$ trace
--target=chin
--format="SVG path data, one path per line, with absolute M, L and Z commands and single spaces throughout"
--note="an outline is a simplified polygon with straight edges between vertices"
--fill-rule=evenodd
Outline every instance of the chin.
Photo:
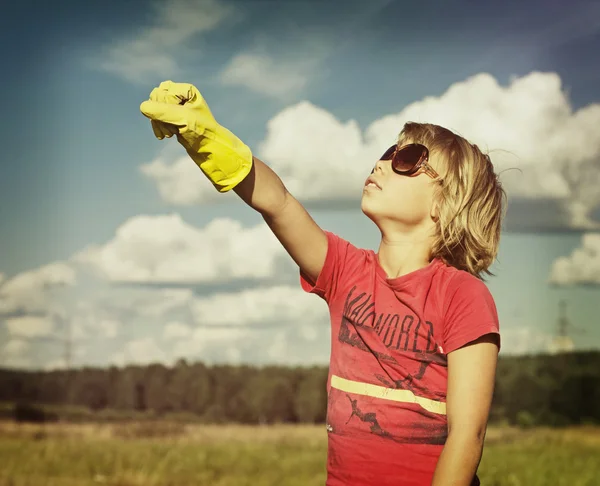
M 364 196 L 361 202 L 361 209 L 363 213 L 364 214 L 370 219 L 375 222 L 376 222 L 377 216 L 377 212 L 373 206 L 375 206 L 373 204 L 368 201 L 365 201 Z

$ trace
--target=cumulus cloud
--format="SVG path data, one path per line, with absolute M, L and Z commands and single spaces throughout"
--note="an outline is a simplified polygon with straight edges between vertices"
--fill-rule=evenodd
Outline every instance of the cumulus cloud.
M 48 361 L 43 367 L 43 369 L 47 371 L 58 370 L 63 370 L 67 368 L 67 364 L 65 359 L 63 358 L 58 358 Z
M 193 332 L 190 326 L 177 321 L 173 321 L 168 323 L 165 327 L 163 334 L 164 339 L 170 340 L 175 339 L 183 339 L 187 338 L 191 336 Z
M 298 326 L 275 325 L 269 328 L 253 328 L 249 326 L 219 327 L 213 327 L 209 326 L 197 328 L 188 337 L 172 341 L 170 348 L 173 360 L 182 357 L 202 361 L 208 363 L 226 363 L 241 362 L 258 364 L 277 363 L 286 365 L 316 363 L 327 364 L 330 348 L 329 329 L 328 325 L 303 324 L 298 322 Z M 305 339 L 305 329 L 310 329 L 314 335 L 314 339 Z
M 559 286 L 576 285 L 589 285 L 600 286 L 600 233 L 587 233 L 582 236 L 581 247 L 577 248 L 568 256 L 562 256 L 555 260 L 552 265 L 548 280 L 550 284 Z
M 65 364 L 61 356 L 40 354 L 39 341 L 58 340 L 71 336 L 75 351 L 92 342 L 103 349 L 102 356 L 95 350 L 77 360 L 84 364 L 88 358 L 99 364 L 117 364 L 163 362 L 183 357 L 213 362 L 268 362 L 272 357 L 294 352 L 299 363 L 305 349 L 310 356 L 323 355 L 322 348 L 317 352 L 311 349 L 320 334 L 328 335 L 327 307 L 321 300 L 305 293 L 297 286 L 275 285 L 269 277 L 281 278 L 281 272 L 292 274 L 292 265 L 283 268 L 276 260 L 286 256 L 280 244 L 264 224 L 245 228 L 239 222 L 226 219 L 216 220 L 201 228 L 188 225 L 177 215 L 152 217 L 140 216 L 127 221 L 106 244 L 86 249 L 74 255 L 68 264 L 44 267 L 20 275 L 4 283 L 0 290 L 10 289 L 10 295 L 23 294 L 23 303 L 28 290 L 38 288 L 46 292 L 62 286 L 70 286 L 69 293 L 59 295 L 63 312 L 57 315 L 47 313 L 6 315 L 4 326 L 12 343 L 0 352 L 3 362 L 18 366 L 34 366 L 50 369 L 63 368 Z M 264 279 L 262 287 L 238 290 L 249 278 Z M 102 278 L 87 280 L 96 273 L 77 276 L 75 272 L 85 270 L 90 265 Z M 131 340 L 126 336 L 141 323 L 147 331 Z M 210 284 L 212 294 L 197 294 L 207 290 L 199 282 Z M 48 301 L 53 303 L 57 295 L 47 295 Z M 215 285 L 224 290 L 215 293 Z M 77 280 L 83 288 L 73 286 Z M 282 331 L 286 337 L 276 337 Z M 240 284 L 232 285 L 239 278 Z
M 573 110 L 558 74 L 534 72 L 502 86 L 489 74 L 480 74 L 454 84 L 438 97 L 430 96 L 406 106 L 401 112 L 387 115 L 375 121 L 363 131 L 354 120 L 342 121 L 323 109 L 305 101 L 286 108 L 269 121 L 265 138 L 254 151 L 277 172 L 294 195 L 305 202 L 331 201 L 336 200 L 356 205 L 361 193 L 362 185 L 375 160 L 396 138 L 403 124 L 408 121 L 431 122 L 445 126 L 457 132 L 490 153 L 497 172 L 518 168 L 504 172 L 500 177 L 511 199 L 531 201 L 553 201 L 566 216 L 555 224 L 568 228 L 589 229 L 600 227 L 590 216 L 600 203 L 600 135 L 596 127 L 600 125 L 600 104 L 591 104 L 578 110 Z M 164 199 L 171 203 L 197 204 L 209 200 L 218 200 L 211 184 L 184 179 L 184 165 L 193 166 L 192 161 L 179 157 L 175 164 L 169 164 L 164 158 L 148 165 L 145 170 L 156 182 Z M 536 228 L 537 220 L 532 214 L 530 223 L 532 228 Z M 185 197 L 177 195 L 173 187 L 177 187 Z M 509 214 L 507 218 L 518 218 L 519 214 Z
M 30 346 L 28 342 L 22 339 L 16 338 L 18 339 L 12 339 L 5 344 L 2 350 L 4 355 L 17 356 L 25 354 L 29 350 Z
M 62 262 L 54 262 L 36 269 L 20 273 L 0 284 L 0 315 L 20 313 L 59 313 L 60 309 L 51 298 L 53 290 L 67 286 L 73 286 L 77 278 L 74 270 L 69 264 Z
M 21 355 L 5 354 L 0 353 L 2 367 L 8 368 L 21 369 L 25 369 L 32 368 L 33 364 L 32 360 L 29 357 Z
M 186 155 L 177 157 L 173 163 L 169 162 L 170 157 L 163 154 L 151 162 L 140 166 L 140 172 L 146 177 L 155 183 L 161 197 L 165 201 L 173 205 L 188 206 L 209 202 L 219 201 L 218 197 L 225 198 L 232 194 L 220 194 L 210 183 L 191 159 Z
M 111 363 L 119 366 L 123 366 L 127 364 L 148 364 L 157 362 L 166 363 L 168 357 L 164 350 L 158 345 L 153 337 L 144 337 L 127 342 L 121 351 L 113 355 L 110 359 Z
M 530 199 L 547 198 L 562 201 L 569 213 L 571 226 L 576 227 L 590 227 L 596 225 L 589 218 L 589 214 L 600 202 L 600 194 L 597 190 L 600 180 L 600 137 L 596 128 L 600 123 L 600 104 L 592 104 L 574 113 L 561 86 L 560 78 L 556 74 L 533 73 L 514 80 L 507 86 L 502 86 L 489 74 L 481 74 L 455 84 L 439 97 L 429 97 L 408 106 L 399 113 L 386 116 L 372 123 L 365 132 L 362 143 L 357 126 L 350 121 L 343 125 L 325 112 L 305 103 L 284 110 L 269 123 L 267 136 L 260 149 L 265 159 L 272 162 L 275 171 L 284 174 L 284 179 L 300 198 L 350 197 L 353 192 L 358 194 L 369 165 L 364 162 L 372 159 L 394 139 L 405 122 L 411 121 L 436 123 L 454 130 L 491 153 L 497 173 L 511 167 L 519 167 L 523 172 L 509 171 L 501 176 L 511 197 Z M 323 167 L 327 167 L 327 177 L 319 177 Z M 290 146 L 299 147 L 297 151 L 286 150 Z M 373 157 L 365 157 L 367 151 L 374 153 Z M 306 140 L 316 141 L 307 145 Z
M 82 342 L 82 341 L 99 339 L 113 339 L 119 336 L 122 327 L 122 323 L 111 309 L 104 308 L 102 304 L 102 300 L 98 299 L 92 294 L 87 294 L 84 300 L 79 300 L 76 306 L 71 306 L 67 317 L 64 320 L 64 325 L 70 327 L 69 334 L 73 340 Z M 126 298 L 128 292 L 117 291 L 112 296 L 119 295 Z
M 305 15 L 306 5 L 301 2 L 287 2 L 285 10 L 287 19 L 282 19 L 276 14 L 271 17 L 275 25 L 269 25 L 269 19 L 261 19 L 267 22 L 267 28 L 262 28 L 259 35 L 247 36 L 244 51 L 235 55 L 220 73 L 219 79 L 224 85 L 242 86 L 263 96 L 283 100 L 287 100 L 297 97 L 309 84 L 316 84 L 331 71 L 327 63 L 336 52 L 347 47 L 355 38 L 347 32 L 364 31 L 364 26 L 375 20 L 382 10 L 390 4 L 392 0 L 372 0 L 368 2 L 356 1 L 345 2 L 347 8 L 331 10 L 324 2 L 311 2 L 310 7 L 311 15 L 322 20 L 307 27 L 306 22 L 297 22 L 297 18 Z
M 171 312 L 187 306 L 193 297 L 193 291 L 189 288 L 155 288 L 151 287 L 137 288 L 120 288 L 108 289 L 105 295 L 94 300 L 93 306 L 106 318 L 122 321 L 130 321 L 135 318 L 150 319 L 162 319 Z
M 101 320 L 98 324 L 98 329 L 103 337 L 110 339 L 116 338 L 119 332 L 120 323 L 114 320 Z
M 114 238 L 103 246 L 89 247 L 75 256 L 77 262 L 90 264 L 112 281 L 129 282 L 183 283 L 214 282 L 245 278 L 266 278 L 274 275 L 277 261 L 285 252 L 267 226 L 262 224 L 246 229 L 237 221 L 221 218 L 212 220 L 205 228 L 199 229 L 183 221 L 179 215 L 174 214 L 164 216 L 137 216 L 129 220 L 118 229 Z
M 46 337 L 51 335 L 55 329 L 55 325 L 52 319 L 47 317 L 29 316 L 10 318 L 5 321 L 7 330 L 10 336 L 25 338 Z
M 518 328 L 507 328 L 501 330 L 502 342 L 502 348 L 501 353 L 507 355 L 514 355 L 533 354 L 550 352 L 554 351 L 554 336 L 548 333 L 528 327 L 522 327 Z
M 249 289 L 235 293 L 226 293 L 214 294 L 208 297 L 195 300 L 190 307 L 195 320 L 198 324 L 222 326 L 254 326 L 273 323 L 280 325 L 292 322 L 299 327 L 310 326 L 316 322 L 328 323 L 328 312 L 326 306 L 313 295 L 309 295 L 300 288 L 284 286 Z
M 151 7 L 153 23 L 134 32 L 133 36 L 120 39 L 107 48 L 101 59 L 96 61 L 96 67 L 115 74 L 131 82 L 142 82 L 150 76 L 168 77 L 178 73 L 176 54 L 182 51 L 190 41 L 200 34 L 213 30 L 231 17 L 234 12 L 232 7 L 217 0 L 167 0 L 153 2 Z
M 228 293 L 218 293 L 194 300 L 190 306 L 192 321 L 191 325 L 176 321 L 169 322 L 163 332 L 164 339 L 168 340 L 173 358 L 183 357 L 202 360 L 206 362 L 227 362 L 231 360 L 260 363 L 271 362 L 285 362 L 293 357 L 294 362 L 301 363 L 305 357 L 311 361 L 326 361 L 329 343 L 315 346 L 318 336 L 323 336 L 322 342 L 328 339 L 329 332 L 327 307 L 321 300 L 294 287 L 275 286 Z
M 364 179 L 370 170 L 369 161 L 375 161 L 383 144 L 365 144 L 358 122 L 352 120 L 342 123 L 330 113 L 307 102 L 302 102 L 285 109 L 268 122 L 267 129 L 267 139 L 258 147 L 257 154 L 275 170 L 295 196 L 305 201 L 325 199 L 355 199 L 359 197 Z M 163 200 L 171 204 L 186 206 L 211 202 L 222 202 L 228 199 L 227 195 L 218 193 L 208 181 L 198 179 L 199 170 L 188 156 L 178 157 L 171 163 L 172 155 L 161 154 L 156 160 L 140 167 L 142 173 L 154 181 Z M 386 148 L 394 140 L 386 140 Z M 327 177 L 322 177 L 326 168 Z
M 171 349 L 174 357 L 182 357 L 200 359 L 207 362 L 227 361 L 232 356 L 237 360 L 241 358 L 240 346 L 244 343 L 250 342 L 255 346 L 260 346 L 258 336 L 252 332 L 249 328 L 240 327 L 234 328 L 217 328 L 204 327 L 200 328 L 196 328 L 186 337 L 174 341 Z
M 276 60 L 264 54 L 244 53 L 233 57 L 221 74 L 220 79 L 226 85 L 244 86 L 258 93 L 275 98 L 284 99 L 300 91 L 307 85 L 309 77 L 315 66 L 315 62 L 311 60 L 298 61 L 294 60 Z
M 65 291 L 72 290 L 77 283 L 76 270 L 67 262 L 54 262 L 38 268 L 19 273 L 11 278 L 0 279 L 0 318 L 6 330 L 8 341 L 0 353 L 2 365 L 17 368 L 31 368 L 39 365 L 39 350 L 31 343 L 41 339 L 45 341 L 60 341 L 64 336 L 62 326 L 57 325 L 67 322 L 69 314 L 68 306 L 64 305 L 63 299 Z
M 281 362 L 285 361 L 286 356 L 289 355 L 288 342 L 286 335 L 284 331 L 279 331 L 274 337 L 266 350 L 266 354 L 272 361 L 277 362 Z

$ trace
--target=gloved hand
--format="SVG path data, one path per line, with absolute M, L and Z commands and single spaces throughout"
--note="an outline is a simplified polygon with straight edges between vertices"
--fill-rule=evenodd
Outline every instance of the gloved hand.
M 187 83 L 175 83 L 171 81 L 165 81 L 152 91 L 149 99 L 140 105 L 141 112 L 150 119 L 156 138 L 161 139 L 175 135 L 189 155 L 220 192 L 229 191 L 242 181 L 250 172 L 252 165 L 252 154 L 250 149 L 231 132 L 217 123 L 204 99 L 196 87 Z

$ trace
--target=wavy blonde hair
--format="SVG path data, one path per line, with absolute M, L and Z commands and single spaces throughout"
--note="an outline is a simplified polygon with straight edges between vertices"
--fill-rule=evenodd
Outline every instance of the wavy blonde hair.
M 431 250 L 430 259 L 439 258 L 448 264 L 471 274 L 484 281 L 483 273 L 494 276 L 489 270 L 498 254 L 502 222 L 506 212 L 506 193 L 494 169 L 489 155 L 483 153 L 478 146 L 447 129 L 437 125 L 410 122 L 405 124 L 398 138 L 398 144 L 419 143 L 428 147 L 432 158 L 439 162 L 438 169 L 441 179 L 437 185 L 435 195 L 438 205 L 435 238 Z

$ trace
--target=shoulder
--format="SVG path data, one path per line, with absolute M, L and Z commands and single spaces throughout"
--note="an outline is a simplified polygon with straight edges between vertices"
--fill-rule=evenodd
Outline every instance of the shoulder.
M 467 302 L 475 305 L 479 304 L 488 306 L 495 307 L 494 300 L 491 292 L 484 281 L 466 271 L 458 269 L 449 265 L 445 265 L 443 269 L 444 279 L 446 284 L 444 294 L 443 303 L 443 307 L 445 314 L 453 307 Z
M 455 269 L 450 272 L 451 278 L 444 294 L 443 311 L 443 347 L 446 354 L 462 347 L 468 343 L 472 342 L 487 334 L 493 334 L 498 336 L 498 347 L 500 347 L 499 334 L 500 325 L 497 309 L 492 295 L 485 282 L 465 271 Z
M 349 258 L 353 259 L 368 260 L 374 258 L 374 252 L 371 250 L 360 248 L 356 246 L 347 240 L 334 233 L 329 231 L 325 231 L 330 249 L 344 259 Z

